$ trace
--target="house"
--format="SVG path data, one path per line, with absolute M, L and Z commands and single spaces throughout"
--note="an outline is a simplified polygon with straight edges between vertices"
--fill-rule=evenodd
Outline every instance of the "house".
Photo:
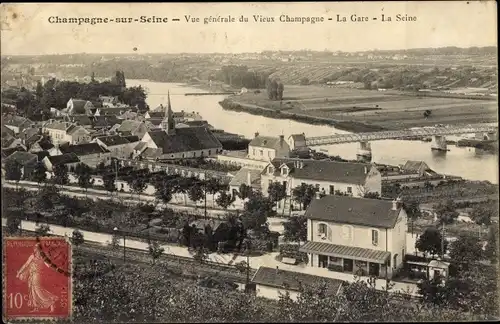
M 67 116 L 78 115 L 85 115 L 89 116 L 93 115 L 91 110 L 95 108 L 91 102 L 86 100 L 76 99 L 71 98 L 67 103 L 67 104 L 66 108 L 62 110 L 64 114 L 69 115 Z
M 34 136 L 40 135 L 41 133 L 41 129 L 32 125 L 32 127 L 24 129 L 23 131 L 19 133 L 19 138 L 24 142 L 22 143 L 28 147 L 29 147 L 28 143 L 29 141 L 27 140 L 31 138 Z
M 237 172 L 231 180 L 229 184 L 229 189 L 234 197 L 238 191 L 239 192 L 241 184 L 244 184 L 251 187 L 255 191 L 259 191 L 261 188 L 261 170 L 257 169 L 243 167 L 239 170 Z
M 118 97 L 114 96 L 105 96 L 101 95 L 100 94 L 99 99 L 101 102 L 103 107 L 114 107 L 118 102 Z
M 16 134 L 18 134 L 27 128 L 30 128 L 33 123 L 31 120 L 23 117 L 11 114 L 4 116 L 2 116 L 2 124 L 6 127 L 11 130 Z
M 165 114 L 163 105 L 160 105 L 160 111 L 148 111 L 144 114 L 144 118 L 147 119 L 155 118 L 158 119 L 163 119 L 165 118 Z
M 59 146 L 59 149 L 62 154 L 66 154 L 73 153 L 78 156 L 81 162 L 86 164 L 92 167 L 95 167 L 102 162 L 106 165 L 110 164 L 111 156 L 110 151 L 96 143 L 83 143 L 85 144 L 69 145 L 63 145 Z M 54 156 L 53 154 L 50 155 Z
M 32 173 L 35 168 L 38 161 L 37 155 L 28 152 L 22 151 L 17 151 L 2 160 L 2 164 L 4 165 L 10 161 L 14 161 L 21 165 L 22 180 L 28 178 Z
M 54 147 L 54 146 L 51 142 L 39 135 L 36 135 L 32 137 L 35 139 L 30 138 L 29 141 L 30 142 L 29 151 L 31 153 L 35 153 L 43 151 L 48 151 Z
M 51 120 L 42 126 L 42 132 L 47 135 L 51 137 L 52 141 L 55 145 L 64 143 L 77 144 L 82 143 L 89 142 L 91 138 L 90 136 L 90 132 L 82 126 L 81 126 L 67 122 Z
M 290 135 L 288 139 L 288 143 L 290 148 L 290 150 L 303 151 L 308 151 L 309 149 L 306 145 L 306 141 L 305 134 L 303 133 L 301 134 L 294 134 Z
M 282 294 L 288 292 L 292 300 L 297 300 L 298 297 L 303 286 L 311 286 L 320 283 L 324 283 L 326 286 L 326 293 L 330 295 L 338 295 L 342 289 L 343 281 L 335 279 L 317 276 L 299 272 L 283 270 L 278 268 L 274 269 L 269 267 L 260 267 L 250 281 L 255 284 L 256 294 L 257 297 L 261 297 L 278 300 Z
M 121 119 L 121 115 L 122 115 L 132 110 L 132 108 L 127 106 L 123 106 L 125 107 L 102 108 L 98 109 L 95 113 L 94 116 L 116 116 Z
M 130 142 L 127 137 L 123 137 L 119 135 L 110 135 L 112 136 L 97 137 L 91 142 L 94 142 L 105 148 L 111 152 L 111 157 L 122 159 L 129 159 L 133 154 L 134 147 L 136 146 L 138 141 Z M 137 138 L 137 136 L 129 136 L 129 138 L 133 138 L 133 137 Z
M 1 129 L 1 134 L 2 138 L 8 136 L 14 137 L 16 133 L 10 128 L 9 128 L 2 124 Z
M 405 163 L 405 165 L 401 167 L 401 169 L 404 173 L 413 174 L 418 174 L 419 177 L 425 176 L 428 171 L 432 171 L 426 163 L 422 161 L 410 161 L 410 160 Z
M 90 118 L 92 129 L 97 130 L 104 129 L 108 129 L 112 127 L 117 124 L 121 124 L 122 120 L 113 115 L 107 116 L 109 115 L 104 115 L 106 116 L 94 116 Z
M 21 139 L 9 136 L 7 137 L 2 137 L 2 141 L 1 142 L 2 148 L 10 148 L 21 147 L 25 150 L 26 150 L 26 146 L 24 145 L 23 144 Z
M 45 157 L 41 160 L 45 167 L 47 171 L 52 172 L 53 172 L 55 167 L 58 165 L 64 165 L 66 166 L 68 170 L 74 168 L 81 162 L 77 155 L 73 153 L 67 153 L 69 154 L 65 154 L 56 156 L 47 156 Z
M 403 259 L 407 250 L 406 244 L 407 216 L 400 200 L 389 201 L 378 199 L 370 199 L 332 195 L 314 199 L 306 211 L 305 216 L 307 220 L 307 242 L 298 250 L 308 254 L 309 266 L 327 268 L 333 271 L 390 279 L 403 265 Z
M 134 148 L 135 152 L 143 158 L 151 160 L 161 160 L 185 158 L 208 157 L 215 156 L 222 151 L 222 145 L 216 137 L 207 129 L 203 127 L 189 127 L 176 129 L 170 102 L 170 98 L 168 95 L 168 104 L 166 108 L 165 117 L 161 124 L 161 129 L 149 131 L 141 138 L 141 142 Z
M 142 122 L 133 120 L 124 120 L 120 125 L 119 127 L 116 127 L 115 131 L 119 134 L 123 136 L 134 135 L 139 136 L 141 139 L 149 130 L 145 123 L 146 122 Z
M 93 127 L 93 123 L 91 119 L 93 117 L 91 116 L 82 115 L 78 115 L 76 116 L 65 116 L 63 120 L 68 122 L 73 123 L 77 125 L 82 126 L 87 129 L 91 129 Z
M 276 158 L 284 158 L 289 157 L 290 153 L 290 148 L 288 144 L 284 139 L 283 135 L 279 136 L 278 138 L 258 135 L 260 133 L 255 133 L 254 139 L 249 143 L 248 148 L 248 157 L 251 159 L 266 161 L 270 161 Z
M 13 147 L 15 148 L 10 148 L 2 149 L 1 152 L 1 156 L 2 160 L 8 157 L 14 153 L 19 151 L 23 152 L 27 152 L 26 151 L 23 147 Z
M 382 194 L 382 181 L 380 171 L 374 166 L 369 164 L 350 162 L 327 161 L 298 159 L 273 159 L 264 170 L 261 177 L 262 192 L 266 195 L 268 190 L 268 186 L 273 182 L 278 182 L 282 183 L 286 186 L 287 194 L 291 196 L 293 188 L 303 184 L 312 185 L 317 188 L 319 192 L 325 195 L 344 194 L 350 195 L 356 197 L 362 197 L 369 192 Z

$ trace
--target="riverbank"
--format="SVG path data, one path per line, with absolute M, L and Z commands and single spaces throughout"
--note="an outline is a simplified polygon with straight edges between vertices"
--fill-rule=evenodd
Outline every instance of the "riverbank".
M 277 119 L 287 119 L 296 121 L 313 125 L 322 125 L 331 126 L 341 130 L 352 132 L 366 132 L 383 131 L 388 129 L 379 126 L 366 124 L 361 122 L 345 121 L 334 120 L 328 118 L 311 116 L 302 114 L 292 113 L 285 111 L 266 108 L 253 105 L 240 103 L 229 98 L 227 98 L 219 102 L 220 106 L 225 110 L 229 110 L 248 113 L 253 115 L 257 115 Z

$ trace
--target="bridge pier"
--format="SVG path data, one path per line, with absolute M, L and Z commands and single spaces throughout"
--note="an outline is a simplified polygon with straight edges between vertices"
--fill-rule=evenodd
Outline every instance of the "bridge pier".
M 364 161 L 371 162 L 372 156 L 371 144 L 367 141 L 360 141 L 358 144 L 358 148 L 356 156 L 358 161 Z
M 475 133 L 475 139 L 480 140 L 489 141 L 497 139 L 497 137 L 498 137 L 496 132 L 481 132 L 479 133 Z
M 446 138 L 445 136 L 439 135 L 433 135 L 432 137 L 431 146 L 431 150 L 439 151 L 443 151 L 444 152 L 448 151 L 447 147 Z

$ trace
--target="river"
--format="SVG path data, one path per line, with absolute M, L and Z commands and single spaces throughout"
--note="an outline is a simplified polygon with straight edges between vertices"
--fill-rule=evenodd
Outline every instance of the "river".
M 141 85 L 148 90 L 147 102 L 152 109 L 167 103 L 167 94 L 170 90 L 172 109 L 177 112 L 182 110 L 199 112 L 208 122 L 216 128 L 243 135 L 248 138 L 253 138 L 256 131 L 262 135 L 275 136 L 283 134 L 286 139 L 290 134 L 304 133 L 308 136 L 325 136 L 334 133 L 349 133 L 330 126 L 312 125 L 289 120 L 276 119 L 239 112 L 223 110 L 218 102 L 224 99 L 225 95 L 203 96 L 185 96 L 186 93 L 206 92 L 202 90 L 177 83 L 152 82 L 145 80 L 127 80 L 127 86 Z M 449 151 L 445 153 L 437 153 L 430 150 L 430 143 L 415 141 L 392 140 L 371 141 L 372 153 L 372 162 L 395 165 L 403 164 L 408 160 L 426 161 L 430 168 L 439 173 L 458 176 L 472 180 L 485 180 L 498 184 L 498 155 L 476 152 L 475 148 L 460 148 L 453 145 L 448 145 Z M 315 147 L 316 150 L 328 150 L 329 155 L 338 155 L 347 159 L 356 159 L 357 144 L 351 143 L 321 147 Z

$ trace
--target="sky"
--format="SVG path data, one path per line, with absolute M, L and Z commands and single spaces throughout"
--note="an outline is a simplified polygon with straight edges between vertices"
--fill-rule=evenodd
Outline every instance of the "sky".
M 377 49 L 383 50 L 454 46 L 461 47 L 484 46 L 497 46 L 496 1 L 421 1 L 406 2 L 367 2 L 327 3 L 323 2 L 289 3 L 122 3 L 1 4 L 1 55 L 19 55 L 85 53 L 224 53 L 259 52 L 266 50 L 298 50 L 303 49 L 353 52 Z M 134 19 L 142 16 L 168 17 L 169 22 L 143 24 L 136 22 L 129 24 L 118 23 L 98 24 L 59 24 L 49 23 L 49 17 L 72 18 L 98 17 L 112 19 L 129 17 Z M 280 15 L 312 17 L 325 17 L 324 23 L 281 23 L 278 19 Z M 203 23 L 204 18 L 230 15 L 236 19 L 236 23 Z M 275 22 L 257 23 L 253 21 L 253 15 L 259 15 L 275 17 Z M 416 22 L 396 22 L 394 17 L 398 14 L 416 17 Z M 369 22 L 350 22 L 352 15 L 369 18 Z M 199 23 L 186 23 L 185 16 L 201 18 Z M 381 22 L 381 14 L 392 17 L 392 22 Z M 238 21 L 241 14 L 250 19 L 246 24 Z M 348 22 L 336 22 L 338 15 L 347 18 Z M 179 18 L 179 22 L 173 22 L 171 18 Z

